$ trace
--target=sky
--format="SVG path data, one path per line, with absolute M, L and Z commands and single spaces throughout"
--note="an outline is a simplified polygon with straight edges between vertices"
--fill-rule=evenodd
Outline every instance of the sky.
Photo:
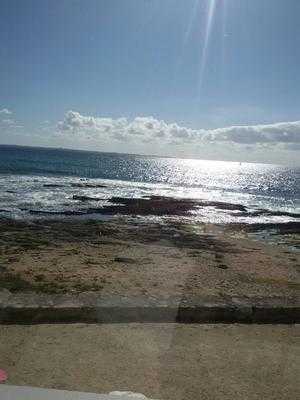
M 1 0 L 0 25 L 1 38 L 0 57 L 0 143 L 123 152 L 206 159 L 300 164 L 300 70 L 300 0 L 48 0 Z

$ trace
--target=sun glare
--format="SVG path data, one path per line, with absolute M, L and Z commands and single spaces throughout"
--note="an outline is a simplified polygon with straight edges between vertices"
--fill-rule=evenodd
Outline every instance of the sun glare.
M 205 70 L 206 68 L 208 50 L 214 19 L 215 12 L 216 8 L 216 0 L 210 0 L 208 5 L 208 9 L 206 19 L 204 38 L 203 45 L 201 53 L 201 58 L 199 72 L 199 79 L 198 83 L 199 93 L 200 93 L 202 88 Z

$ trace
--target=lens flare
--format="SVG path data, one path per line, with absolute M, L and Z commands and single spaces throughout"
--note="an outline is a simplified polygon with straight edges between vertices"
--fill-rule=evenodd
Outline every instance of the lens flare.
M 193 5 L 188 25 L 184 36 L 184 40 L 183 45 L 185 46 L 191 34 L 192 28 L 194 24 L 197 15 L 197 11 L 199 4 L 199 0 L 195 0 Z
M 227 13 L 226 0 L 223 0 L 221 4 L 222 8 L 221 11 L 222 15 L 221 20 L 222 27 L 221 32 L 222 36 L 221 41 L 221 83 L 223 87 L 225 82 L 226 61 L 226 50 L 228 38 L 229 35 L 227 31 Z
M 221 75 L 223 74 L 223 69 L 225 62 L 225 45 L 227 34 L 226 30 L 227 28 L 227 13 L 226 0 L 207 0 L 203 3 L 198 0 L 194 0 L 190 13 L 188 24 L 184 32 L 182 48 L 175 70 L 175 77 L 178 74 L 181 64 L 184 60 L 183 53 L 192 35 L 195 25 L 197 25 L 201 32 L 199 32 L 198 47 L 199 56 L 198 60 L 195 87 L 197 91 L 197 97 L 201 97 L 208 60 L 210 43 L 214 25 L 218 4 L 218 9 L 221 14 L 220 18 L 221 20 L 221 28 L 217 30 L 222 37 L 217 39 L 221 42 L 221 54 L 219 54 L 219 66 L 222 68 Z M 203 4 L 205 4 L 205 10 L 201 9 Z
M 208 48 L 212 29 L 216 7 L 216 0 L 209 0 L 209 2 L 207 16 L 205 28 L 204 38 L 202 50 L 201 55 L 200 67 L 199 72 L 199 92 L 200 94 L 202 88 L 204 75 L 206 67 L 207 59 Z
M 179 73 L 179 71 L 184 59 L 184 52 L 191 35 L 192 30 L 196 20 L 198 7 L 199 5 L 199 0 L 194 0 L 194 1 L 189 18 L 189 23 L 188 21 L 187 27 L 184 33 L 182 47 L 181 45 L 181 50 L 176 64 L 175 71 L 174 80 L 177 80 L 177 76 Z

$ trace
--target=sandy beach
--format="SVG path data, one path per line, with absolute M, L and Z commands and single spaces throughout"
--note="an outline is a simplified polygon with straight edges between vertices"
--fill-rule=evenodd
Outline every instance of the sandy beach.
M 187 297 L 212 295 L 216 296 L 277 297 L 298 298 L 300 285 L 300 257 L 295 248 L 290 246 L 290 240 L 296 246 L 298 242 L 298 233 L 278 236 L 275 242 L 264 240 L 262 234 L 253 237 L 253 227 L 181 223 L 169 221 L 161 222 L 152 222 L 136 218 L 122 217 L 103 222 L 93 220 L 79 221 L 70 220 L 60 221 L 50 221 L 20 222 L 4 220 L 0 221 L 0 287 L 12 292 L 63 293 L 76 294 L 84 292 L 98 292 L 104 295 L 111 295 L 131 297 L 142 296 L 153 298 L 167 298 L 171 296 Z

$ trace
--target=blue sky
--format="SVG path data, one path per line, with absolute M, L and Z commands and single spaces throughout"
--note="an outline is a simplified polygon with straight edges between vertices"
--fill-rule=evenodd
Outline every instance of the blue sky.
M 0 89 L 0 143 L 40 145 L 185 156 L 207 158 L 259 161 L 297 162 L 299 155 L 300 127 L 299 119 L 300 87 L 299 69 L 300 59 L 300 2 L 295 0 L 143 0 L 2 0 L 0 19 L 1 40 Z

